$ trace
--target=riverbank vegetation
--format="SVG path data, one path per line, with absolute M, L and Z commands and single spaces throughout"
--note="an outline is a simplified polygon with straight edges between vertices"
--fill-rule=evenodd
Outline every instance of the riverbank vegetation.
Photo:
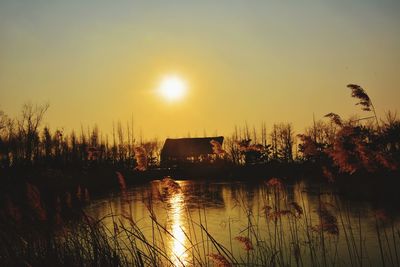
M 280 179 L 274 178 L 264 181 L 258 190 L 262 197 L 262 202 L 255 205 L 250 201 L 251 197 L 244 191 L 238 191 L 235 195 L 235 208 L 241 210 L 245 217 L 245 223 L 238 229 L 231 228 L 235 218 L 227 218 L 225 228 L 231 238 L 227 240 L 218 240 L 210 229 L 205 207 L 196 203 L 188 203 L 185 199 L 185 189 L 175 180 L 168 178 L 155 182 L 153 190 L 143 200 L 147 209 L 147 217 L 150 221 L 145 228 L 139 223 L 147 218 L 134 218 L 123 174 L 117 173 L 115 178 L 119 179 L 121 195 L 120 206 L 117 210 L 110 204 L 109 215 L 101 218 L 94 218 L 86 214 L 79 206 L 89 200 L 85 193 L 81 191 L 74 196 L 59 196 L 52 212 L 46 207 L 40 194 L 34 186 L 28 184 L 25 197 L 24 208 L 10 199 L 0 215 L 0 261 L 6 266 L 379 266 L 399 266 L 399 252 L 400 232 L 394 219 L 381 210 L 366 214 L 359 210 L 354 218 L 354 212 L 347 204 L 337 200 L 336 196 L 320 189 L 314 194 L 315 202 L 309 202 L 304 186 L 296 187 L 293 192 Z M 165 206 L 165 212 L 169 214 L 168 220 L 154 207 L 157 205 Z M 363 222 L 368 220 L 375 223 L 372 231 Z M 75 215 L 78 220 L 71 219 Z
M 359 118 L 355 117 L 345 120 L 335 113 L 326 114 L 325 119 L 316 121 L 302 133 L 296 133 L 290 123 L 273 124 L 269 133 L 264 122 L 258 132 L 255 127 L 251 129 L 247 124 L 243 127 L 236 127 L 232 135 L 226 137 L 223 145 L 213 144 L 219 161 L 236 166 L 277 163 L 287 164 L 296 163 L 310 163 L 320 167 L 325 174 L 332 179 L 336 174 L 352 174 L 356 172 L 378 172 L 382 170 L 394 171 L 398 170 L 400 161 L 400 121 L 395 112 L 387 112 L 384 119 L 378 118 L 371 100 L 363 88 L 350 83 L 351 96 L 358 100 L 363 111 L 372 114 Z M 87 128 L 82 126 L 79 132 L 66 133 L 61 129 L 52 130 L 47 126 L 43 126 L 44 116 L 50 105 L 39 105 L 25 104 L 18 118 L 9 118 L 4 112 L 0 112 L 0 169 L 4 171 L 12 169 L 17 170 L 30 169 L 81 169 L 93 166 L 104 166 L 117 170 L 144 170 L 159 167 L 160 151 L 163 141 L 156 139 L 145 141 L 141 135 L 137 140 L 134 134 L 133 123 L 126 122 L 126 126 L 120 122 L 114 125 L 111 136 L 104 133 L 96 126 Z
M 163 177 L 159 167 L 161 140 L 146 141 L 142 138 L 135 139 L 132 122 L 125 127 L 120 122 L 115 125 L 111 136 L 102 133 L 98 127 L 83 128 L 78 132 L 65 133 L 60 129 L 52 130 L 42 124 L 49 105 L 25 104 L 18 118 L 11 119 L 4 113 L 0 112 L 0 165 L 2 185 L 0 192 L 0 262 L 10 266 L 169 266 L 177 265 L 216 266 L 359 266 L 375 264 L 367 254 L 365 236 L 360 217 L 358 221 L 350 221 L 348 211 L 335 201 L 326 202 L 322 192 L 318 194 L 318 207 L 311 208 L 299 198 L 295 201 L 288 201 L 285 185 L 278 179 L 269 179 L 260 190 L 266 195 L 262 211 L 246 206 L 246 196 L 238 197 L 237 204 L 248 217 L 247 226 L 238 233 L 231 232 L 228 244 L 220 243 L 208 230 L 204 207 L 198 207 L 197 218 L 188 211 L 185 224 L 179 235 L 188 239 L 189 244 L 181 244 L 175 233 L 162 222 L 152 208 L 154 201 L 163 202 L 181 192 L 180 184 L 169 178 L 160 181 L 161 188 L 145 199 L 151 221 L 151 235 L 145 234 L 130 211 L 126 190 L 128 181 L 149 181 L 143 178 Z M 334 183 L 340 191 L 354 197 L 362 193 L 379 200 L 397 196 L 393 190 L 398 183 L 400 160 L 400 121 L 392 111 L 383 119 L 378 118 L 371 100 L 363 88 L 350 83 L 349 88 L 358 105 L 372 116 L 344 119 L 335 113 L 330 113 L 322 120 L 317 120 L 301 134 L 297 134 L 290 123 L 274 124 L 269 133 L 264 123 L 259 131 L 249 126 L 236 127 L 232 135 L 225 138 L 223 145 L 211 141 L 214 154 L 208 161 L 185 166 L 197 175 L 213 170 L 220 177 L 239 178 L 257 176 L 258 181 L 273 176 L 288 177 L 288 172 L 299 176 L 310 171 L 322 181 Z M 379 251 L 379 264 L 398 265 L 399 231 L 393 220 L 379 210 L 374 215 L 377 247 Z M 107 218 L 91 218 L 83 210 L 93 195 L 108 191 L 113 187 L 121 190 L 121 213 L 111 210 Z M 172 254 L 165 242 L 172 239 L 189 257 L 184 261 Z M 133 175 L 135 179 L 126 180 L 125 176 Z M 261 219 L 267 228 L 261 228 Z M 178 169 L 173 172 L 179 177 Z

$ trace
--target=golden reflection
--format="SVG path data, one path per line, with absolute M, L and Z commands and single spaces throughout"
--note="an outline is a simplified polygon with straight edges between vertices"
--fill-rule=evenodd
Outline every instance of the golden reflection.
M 169 212 L 171 223 L 171 233 L 175 237 L 171 239 L 171 259 L 175 266 L 183 266 L 187 264 L 188 256 L 186 246 L 187 241 L 186 236 L 184 232 L 184 201 L 184 197 L 182 192 L 178 192 L 173 194 L 169 200 L 170 208 Z

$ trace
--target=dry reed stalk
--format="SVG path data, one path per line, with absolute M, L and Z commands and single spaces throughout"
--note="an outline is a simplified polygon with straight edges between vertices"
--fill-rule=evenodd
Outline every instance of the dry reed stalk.
M 317 225 L 311 228 L 313 231 L 320 232 L 326 232 L 333 235 L 338 235 L 339 233 L 339 229 L 337 221 L 337 219 L 327 208 L 325 204 L 321 203 L 321 205 L 317 212 L 319 215 L 320 223 Z
M 89 192 L 87 188 L 85 188 L 84 193 L 84 198 L 85 202 L 89 202 L 90 200 L 90 196 Z
M 57 196 L 55 206 L 55 224 L 58 226 L 62 225 L 61 208 L 61 201 L 60 197 Z
M 68 192 L 66 192 L 64 198 L 66 206 L 71 209 L 72 207 L 72 198 L 70 193 Z
M 82 190 L 80 185 L 78 185 L 76 193 L 76 197 L 80 202 L 82 198 Z
M 388 220 L 388 216 L 384 210 L 380 209 L 378 211 L 377 209 L 374 213 L 375 217 L 378 221 L 382 221 L 384 222 Z
M 129 201 L 126 189 L 127 189 L 125 177 L 121 174 L 123 173 L 117 171 L 116 173 L 121 192 L 121 213 L 123 217 L 129 220 L 130 218 L 131 220 L 132 214 L 131 210 L 129 207 Z
M 286 216 L 291 215 L 296 216 L 289 210 L 284 210 L 272 211 L 271 213 L 271 209 L 266 208 L 265 211 L 267 219 L 270 219 L 276 222 L 277 220 L 283 216 Z
M 22 215 L 19 207 L 14 204 L 9 197 L 10 196 L 6 196 L 5 201 L 5 208 L 7 215 L 11 217 L 16 224 L 20 223 L 22 218 Z
M 124 176 L 122 175 L 123 174 L 117 171 L 116 173 L 118 180 L 119 185 L 121 190 L 122 191 L 126 190 L 126 184 Z
M 322 170 L 324 177 L 326 177 L 330 183 L 333 183 L 335 180 L 333 173 L 325 166 L 322 166 Z
M 37 187 L 29 183 L 26 183 L 27 192 L 26 193 L 27 198 L 28 202 L 31 207 L 35 212 L 39 220 L 43 221 L 46 220 L 46 212 L 42 205 L 41 199 L 39 191 Z

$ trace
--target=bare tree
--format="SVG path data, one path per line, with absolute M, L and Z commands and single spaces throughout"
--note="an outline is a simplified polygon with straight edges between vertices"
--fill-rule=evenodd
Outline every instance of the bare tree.
M 271 141 L 272 159 L 277 160 L 278 158 L 278 125 L 276 124 L 274 124 L 272 128 L 272 130 L 270 134 Z
M 271 135 L 270 133 L 271 142 L 272 158 L 281 160 L 287 162 L 293 161 L 293 152 L 294 136 L 293 129 L 292 125 L 288 123 L 287 124 L 282 123 L 273 125 Z
M 293 154 L 294 134 L 292 124 L 288 123 L 286 124 L 280 124 L 279 130 L 280 156 L 284 161 L 289 162 L 293 161 Z
M 7 115 L 2 111 L 0 109 L 0 135 L 5 128 L 6 128 L 8 119 Z
M 49 127 L 46 126 L 43 131 L 42 138 L 43 147 L 45 155 L 46 160 L 47 160 L 51 157 L 52 153 L 53 141 L 51 135 L 51 133 Z
M 18 128 L 24 143 L 25 161 L 32 161 L 32 154 L 33 150 L 34 142 L 38 135 L 38 129 L 42 121 L 45 114 L 49 107 L 49 104 L 37 105 L 33 106 L 31 103 L 23 104 L 23 106 L 20 119 L 18 121 Z
M 119 157 L 120 162 L 122 162 L 125 160 L 126 156 L 126 150 L 124 138 L 124 134 L 122 125 L 120 121 L 118 121 L 117 126 L 118 143 L 118 147 Z
M 266 125 L 264 121 L 261 126 L 261 142 L 264 147 L 268 146 L 267 145 L 267 134 Z

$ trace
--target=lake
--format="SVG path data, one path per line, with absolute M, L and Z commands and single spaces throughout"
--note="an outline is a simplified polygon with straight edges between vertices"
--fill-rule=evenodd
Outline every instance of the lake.
M 304 181 L 283 182 L 277 179 L 253 182 L 205 180 L 175 180 L 168 178 L 161 180 L 155 180 L 143 185 L 127 187 L 123 184 L 121 191 L 113 192 L 106 196 L 92 201 L 85 209 L 86 213 L 93 218 L 102 219 L 110 235 L 114 237 L 124 253 L 132 256 L 129 251 L 134 248 L 152 258 L 152 253 L 160 254 L 159 264 L 170 266 L 228 266 L 232 265 L 273 266 L 399 266 L 398 245 L 400 241 L 399 222 L 390 212 L 376 207 L 374 203 L 352 200 L 340 194 L 330 185 L 320 186 L 312 185 Z

